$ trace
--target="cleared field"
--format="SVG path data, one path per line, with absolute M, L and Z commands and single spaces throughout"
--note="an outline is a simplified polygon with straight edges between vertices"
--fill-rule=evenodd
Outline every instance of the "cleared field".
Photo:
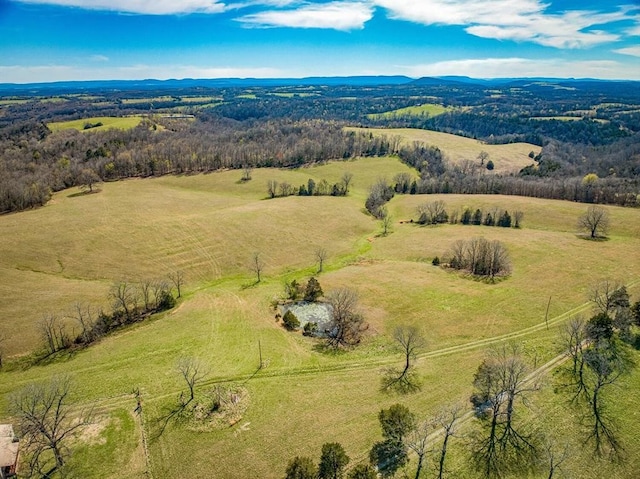
M 173 96 L 157 96 L 159 97 L 141 98 L 126 98 L 121 100 L 123 104 L 143 104 L 157 102 L 171 102 L 176 100 Z
M 443 150 L 449 162 L 458 163 L 467 160 L 478 162 L 477 158 L 482 150 L 489 154 L 488 160 L 492 160 L 495 166 L 493 172 L 497 173 L 518 171 L 534 162 L 529 156 L 530 151 L 539 154 L 541 147 L 527 143 L 515 143 L 503 145 L 491 145 L 469 138 L 427 130 L 405 128 L 399 129 L 373 128 L 359 128 L 349 127 L 348 129 L 356 131 L 365 131 L 390 137 L 398 136 L 403 144 L 410 145 L 417 141 L 436 146 Z
M 427 103 L 420 105 L 407 107 L 377 114 L 370 114 L 366 116 L 371 119 L 386 119 L 407 116 L 416 116 L 420 117 L 423 116 L 432 117 L 440 115 L 448 111 L 454 110 L 452 108 L 443 106 L 443 105 Z
M 106 183 L 99 194 L 75 196 L 76 189 L 58 193 L 47 207 L 0 217 L 0 236 L 21 241 L 4 241 L 0 264 L 0 333 L 7 336 L 8 355 L 23 354 L 39 342 L 36 323 L 46 311 L 65 312 L 78 300 L 107 305 L 106 295 L 114 280 L 159 277 L 174 269 L 184 270 L 187 284 L 178 308 L 111 335 L 88 348 L 30 368 L 10 364 L 0 372 L 0 420 L 7 419 L 7 397 L 21 385 L 68 373 L 76 384 L 72 398 L 83 404 L 95 403 L 99 419 L 73 458 L 78 477 L 143 478 L 146 464 L 132 390 L 141 389 L 153 477 L 282 478 L 287 461 L 297 454 L 317 458 L 323 442 L 341 441 L 354 463 L 366 460 L 369 448 L 380 438 L 377 412 L 399 401 L 426 418 L 443 406 L 457 402 L 467 404 L 475 371 L 488 345 L 512 336 L 539 364 L 557 355 L 557 327 L 572 313 L 590 313 L 585 291 L 594 280 L 610 277 L 627 283 L 634 302 L 640 294 L 640 210 L 606 207 L 613 217 L 609 241 L 593 242 L 577 238 L 573 224 L 587 207 L 581 204 L 501 196 L 395 196 L 387 206 L 394 219 L 392 234 L 380 238 L 378 223 L 362 212 L 368 188 L 377 178 L 411 170 L 394 158 L 369 158 L 292 170 L 254 169 L 251 182 L 240 183 L 241 171 Z M 370 327 L 362 344 L 350 352 L 328 353 L 318 346 L 318 341 L 285 331 L 275 320 L 269 303 L 281 294 L 284 280 L 303 279 L 315 273 L 314 250 L 320 245 L 330 253 L 323 273 L 318 277 L 324 291 L 347 286 L 358 291 L 361 307 Z M 249 391 L 249 407 L 238 424 L 221 429 L 197 433 L 172 422 L 160 437 L 152 433 L 185 386 L 175 369 L 179 357 L 198 357 L 209 370 L 202 392 L 217 384 L 240 383 Z M 432 256 L 445 254 L 453 240 L 475 236 L 502 240 L 511 253 L 513 276 L 490 285 L 430 265 Z M 450 210 L 466 206 L 524 211 L 523 230 L 456 225 L 425 227 L 399 221 L 414 218 L 417 204 L 440 198 Z M 401 397 L 379 391 L 382 369 L 403 362 L 390 337 L 394 327 L 401 324 L 418 325 L 429 342 L 416 364 L 424 385 L 421 392 Z M 635 427 L 625 423 L 620 434 L 630 451 L 625 465 L 611 465 L 582 451 L 566 465 L 571 478 L 592 479 L 597 469 L 614 478 L 632 479 L 640 464 Z M 355 175 L 349 197 L 291 197 L 266 200 L 266 182 L 272 179 L 298 185 L 310 179 L 336 182 L 346 170 Z M 551 426 L 558 417 L 569 431 L 580 431 L 564 402 L 549 387 L 534 402 L 536 421 L 541 407 L 550 409 L 541 418 Z M 451 465 L 453 477 L 466 477 L 465 440 L 453 442 Z M 628 385 L 617 391 L 621 407 L 633 409 L 640 373 L 626 378 Z M 253 251 L 260 251 L 265 261 L 265 279 L 256 286 L 248 264 Z M 548 296 L 552 296 L 549 329 L 543 327 Z M 267 366 L 259 371 L 259 343 Z
M 80 131 L 98 131 L 112 128 L 125 129 L 136 128 L 144 118 L 141 116 L 128 116 L 126 117 L 93 117 L 63 122 L 52 122 L 47 124 L 47 126 L 51 131 L 55 132 L 66 129 L 74 129 Z M 95 124 L 98 123 L 103 123 L 99 126 L 85 129 L 85 125 L 90 124 Z

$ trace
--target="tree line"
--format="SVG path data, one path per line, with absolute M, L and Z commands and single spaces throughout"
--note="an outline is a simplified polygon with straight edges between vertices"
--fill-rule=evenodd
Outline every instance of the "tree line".
M 145 280 L 138 282 L 121 281 L 114 283 L 109 293 L 109 299 L 111 303 L 111 311 L 107 312 L 103 309 L 80 303 L 74 305 L 72 313 L 61 316 L 53 314 L 46 314 L 39 324 L 41 334 L 46 355 L 50 355 L 69 348 L 87 346 L 113 331 L 126 325 L 142 321 L 153 314 L 172 309 L 176 303 L 176 297 L 172 294 L 175 287 L 179 299 L 184 279 L 181 271 L 170 274 L 169 279 L 153 280 Z M 68 331 L 69 318 L 75 323 L 71 332 Z
M 340 181 L 330 185 L 325 178 L 317 182 L 310 177 L 306 184 L 301 184 L 298 188 L 287 182 L 279 182 L 275 180 L 269 180 L 267 183 L 267 193 L 269 198 L 283 197 L 295 195 L 298 196 L 344 196 L 348 195 L 350 186 L 352 182 L 353 176 L 350 172 L 345 172 Z

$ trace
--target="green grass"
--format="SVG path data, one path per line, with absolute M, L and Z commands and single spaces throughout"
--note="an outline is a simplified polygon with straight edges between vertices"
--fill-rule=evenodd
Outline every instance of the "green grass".
M 52 122 L 47 124 L 47 126 L 51 131 L 55 132 L 67 129 L 74 129 L 80 131 L 98 131 L 112 128 L 125 129 L 129 129 L 134 128 L 139 125 L 143 118 L 142 116 L 129 116 L 125 117 L 93 117 L 76 120 L 61 122 Z M 96 123 L 102 123 L 102 126 L 90 128 L 85 130 L 84 128 L 87 123 L 95 124 Z
M 425 116 L 434 117 L 454 109 L 450 107 L 444 107 L 444 105 L 428 103 L 420 105 L 407 107 L 377 114 L 370 114 L 366 116 L 371 119 L 389 119 L 408 116 L 419 117 Z
M 287 461 L 296 454 L 317 458 L 323 442 L 340 441 L 354 461 L 365 460 L 370 446 L 380 438 L 377 419 L 379 409 L 400 401 L 426 418 L 448 403 L 468 401 L 474 372 L 489 344 L 509 333 L 540 363 L 556 355 L 557 328 L 567 311 L 584 311 L 588 286 L 596 279 L 611 278 L 629 283 L 633 301 L 640 295 L 640 210 L 606 207 L 613 217 L 609 242 L 590 242 L 577 237 L 574 225 L 587 206 L 575 203 L 502 196 L 462 195 L 396 196 L 387 206 L 394 219 L 392 234 L 380 238 L 378 223 L 362 212 L 368 189 L 378 178 L 412 171 L 395 158 L 369 158 L 291 170 L 255 169 L 250 182 L 240 183 L 241 171 L 105 183 L 98 195 L 74 196 L 75 190 L 59 192 L 45 208 L 0 217 L 0 236 L 21 239 L 5 243 L 0 261 L 0 333 L 7 337 L 8 366 L 0 373 L 0 421 L 8 420 L 7 395 L 26 384 L 69 373 L 76 384 L 71 399 L 87 405 L 95 402 L 99 420 L 73 458 L 78 477 L 142 478 L 146 465 L 141 445 L 141 429 L 130 411 L 136 406 L 130 391 L 139 387 L 143 397 L 145 425 L 147 433 L 184 388 L 174 366 L 181 356 L 197 356 L 210 371 L 202 392 L 219 382 L 242 382 L 250 393 L 249 408 L 240 422 L 233 427 L 197 433 L 172 423 L 163 435 L 148 442 L 153 477 L 226 477 L 282 477 Z M 109 308 L 107 296 L 113 280 L 161 277 L 174 268 L 185 272 L 185 294 L 175 309 L 116 333 L 84 350 L 58 357 L 47 364 L 25 367 L 18 357 L 36 347 L 39 341 L 37 323 L 47 311 L 63 315 L 78 300 Z M 329 258 L 319 280 L 325 292 L 345 285 L 358 291 L 363 314 L 371 325 L 361 346 L 336 355 L 321 351 L 316 341 L 284 330 L 268 306 L 281 293 L 284 279 L 304 279 L 315 273 L 314 252 L 319 245 L 327 249 Z M 452 241 L 474 235 L 503 241 L 512 256 L 514 275 L 494 284 L 482 283 L 431 265 L 433 255 L 444 255 Z M 421 392 L 403 397 L 379 391 L 382 369 L 402 362 L 390 339 L 395 325 L 414 324 L 424 331 L 428 345 L 416 364 L 424 385 Z M 522 230 L 459 225 L 421 226 L 399 221 L 414 218 L 417 204 L 438 199 L 445 201 L 448 210 L 465 207 L 520 209 L 525 212 Z M 355 175 L 349 197 L 291 197 L 266 200 L 266 181 L 273 179 L 299 185 L 309 179 L 337 182 L 346 170 Z M 632 478 L 639 459 L 631 425 L 623 432 L 631 447 L 629 466 L 606 466 L 609 477 Z M 248 266 L 252 252 L 261 251 L 266 264 L 264 281 L 256 286 Z M 588 478 L 594 467 L 587 453 L 570 462 L 571 477 Z M 557 417 L 573 420 L 568 409 L 556 409 L 546 389 L 535 403 L 550 409 L 549 424 Z M 621 394 L 626 408 L 632 401 L 639 374 L 633 375 Z M 465 477 L 464 450 L 459 450 L 451 464 L 460 466 L 458 477 Z M 257 372 L 259 343 L 268 366 Z M 551 329 L 543 328 L 549 295 Z
M 26 99 L 13 99 L 9 98 L 11 99 L 0 99 L 0 106 L 9 106 L 19 104 L 23 104 L 27 103 L 32 100 Z
M 390 138 L 399 137 L 402 144 L 410 146 L 416 141 L 437 146 L 443 151 L 447 160 L 453 163 L 460 163 L 466 161 L 472 161 L 479 164 L 478 156 L 482 150 L 488 153 L 495 166 L 493 172 L 498 173 L 508 173 L 518 171 L 534 162 L 528 155 L 532 151 L 536 154 L 540 153 L 541 147 L 526 143 L 515 143 L 503 145 L 493 145 L 485 144 L 477 140 L 450 134 L 427 130 L 406 128 L 397 129 L 377 128 L 358 128 L 348 127 L 349 130 L 370 132 L 377 135 L 384 135 Z

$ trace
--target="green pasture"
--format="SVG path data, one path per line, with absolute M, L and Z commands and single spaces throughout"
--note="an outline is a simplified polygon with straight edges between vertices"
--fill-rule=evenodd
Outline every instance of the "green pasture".
M 61 122 L 51 122 L 46 125 L 51 131 L 55 132 L 67 129 L 74 129 L 80 131 L 98 131 L 112 128 L 123 129 L 128 129 L 135 128 L 145 118 L 141 116 L 128 116 L 124 117 L 93 117 L 76 120 Z M 87 123 L 95 124 L 96 123 L 102 123 L 101 126 L 90 128 L 85 130 L 84 128 Z
M 571 315 L 591 313 L 586 291 L 595 280 L 607 278 L 627 283 L 634 302 L 640 295 L 640 210 L 608 207 L 612 224 L 609 241 L 591 242 L 577 236 L 575 225 L 586 204 L 502 196 L 398 195 L 387 204 L 393 219 L 392 234 L 382 238 L 379 224 L 363 211 L 368 189 L 378 178 L 413 171 L 394 158 L 365 158 L 291 170 L 255 169 L 249 182 L 241 182 L 241 170 L 189 176 L 172 176 L 101 184 L 98 194 L 78 195 L 75 189 L 59 192 L 46 207 L 0 217 L 0 236 L 20 241 L 4 241 L 0 265 L 0 335 L 5 335 L 6 365 L 0 372 L 0 421 L 10 420 L 7 396 L 24 385 L 62 374 L 70 375 L 75 384 L 73 399 L 81 405 L 95 405 L 96 422 L 78 437 L 73 463 L 77 477 L 143 478 L 148 466 L 155 477 L 282 478 L 287 461 L 297 454 L 317 458 L 323 442 L 341 441 L 354 463 L 366 460 L 371 445 L 380 438 L 376 413 L 398 401 L 427 418 L 441 407 L 458 402 L 467 404 L 475 371 L 489 345 L 509 340 L 520 343 L 531 362 L 543 363 L 558 354 L 558 328 Z M 49 312 L 68 317 L 75 301 L 109 308 L 108 292 L 114 281 L 164 277 L 173 270 L 184 271 L 186 282 L 183 295 L 175 309 L 106 337 L 90 347 L 31 366 L 25 355 L 39 346 L 38 321 Z M 283 330 L 269 304 L 282 294 L 284 280 L 304 280 L 316 272 L 314 252 L 318 246 L 329 252 L 325 270 L 318 278 L 325 292 L 345 286 L 357 290 L 369 328 L 361 345 L 350 351 L 331 353 L 322 350 L 321 341 Z M 249 393 L 248 410 L 237 424 L 205 432 L 195 432 L 174 422 L 158 437 L 158 424 L 184 388 L 175 366 L 180 357 L 198 357 L 209 372 L 199 391 L 206 392 L 216 384 L 241 383 Z M 512 257 L 513 275 L 494 284 L 478 281 L 431 265 L 434 255 L 445 256 L 453 240 L 474 236 L 503 241 Z M 390 337 L 396 325 L 415 325 L 423 331 L 428 343 L 416 363 L 424 388 L 404 397 L 379 391 L 383 369 L 403 362 Z M 524 211 L 523 229 L 454 225 L 422 226 L 410 223 L 419 204 L 442 199 L 450 212 L 464 207 Z M 624 424 L 620 435 L 630 449 L 625 465 L 612 465 L 581 451 L 566 466 L 572 477 L 590 479 L 598 466 L 611 477 L 632 478 L 640 463 L 634 427 Z M 346 171 L 353 173 L 352 189 L 348 197 L 294 197 L 267 199 L 267 180 L 300 185 L 308 180 L 337 182 Z M 577 436 L 580 426 L 550 385 L 532 403 L 549 427 L 556 421 Z M 619 391 L 620 403 L 616 413 L 623 417 L 623 406 L 632 409 L 640 375 L 636 371 Z M 253 252 L 260 252 L 265 264 L 264 280 L 257 285 L 248 265 Z M 454 442 L 451 463 L 465 477 L 465 443 Z M 141 389 L 144 416 L 134 414 L 133 389 Z M 549 329 L 543 321 L 550 296 Z M 148 458 L 142 445 L 143 431 L 148 439 Z M 258 370 L 260 347 L 265 367 Z
M 479 164 L 478 156 L 482 150 L 489 154 L 488 160 L 492 160 L 494 164 L 494 173 L 508 173 L 518 171 L 534 162 L 528 155 L 532 151 L 536 154 L 540 153 L 541 147 L 527 143 L 516 143 L 501 145 L 495 145 L 485 144 L 478 140 L 429 130 L 406 128 L 395 129 L 391 128 L 359 128 L 349 127 L 348 130 L 370 132 L 377 135 L 384 135 L 390 138 L 398 137 L 403 145 L 411 146 L 416 141 L 436 146 L 442 150 L 449 162 L 460 163 L 464 161 L 472 161 Z
M 434 117 L 453 110 L 453 108 L 444 106 L 439 104 L 427 103 L 420 105 L 412 106 L 376 114 L 371 114 L 367 115 L 368 118 L 376 120 L 379 119 L 391 119 L 401 117 L 413 116 L 414 117 Z

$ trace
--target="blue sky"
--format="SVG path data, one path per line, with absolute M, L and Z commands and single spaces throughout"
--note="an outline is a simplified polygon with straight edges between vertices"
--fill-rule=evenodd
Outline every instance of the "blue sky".
M 20 83 L 67 80 L 168 78 L 285 77 L 364 75 L 406 75 L 412 77 L 448 75 L 465 75 L 478 78 L 535 76 L 640 80 L 640 1 L 634 0 L 373 0 L 0 0 L 0 82 Z

